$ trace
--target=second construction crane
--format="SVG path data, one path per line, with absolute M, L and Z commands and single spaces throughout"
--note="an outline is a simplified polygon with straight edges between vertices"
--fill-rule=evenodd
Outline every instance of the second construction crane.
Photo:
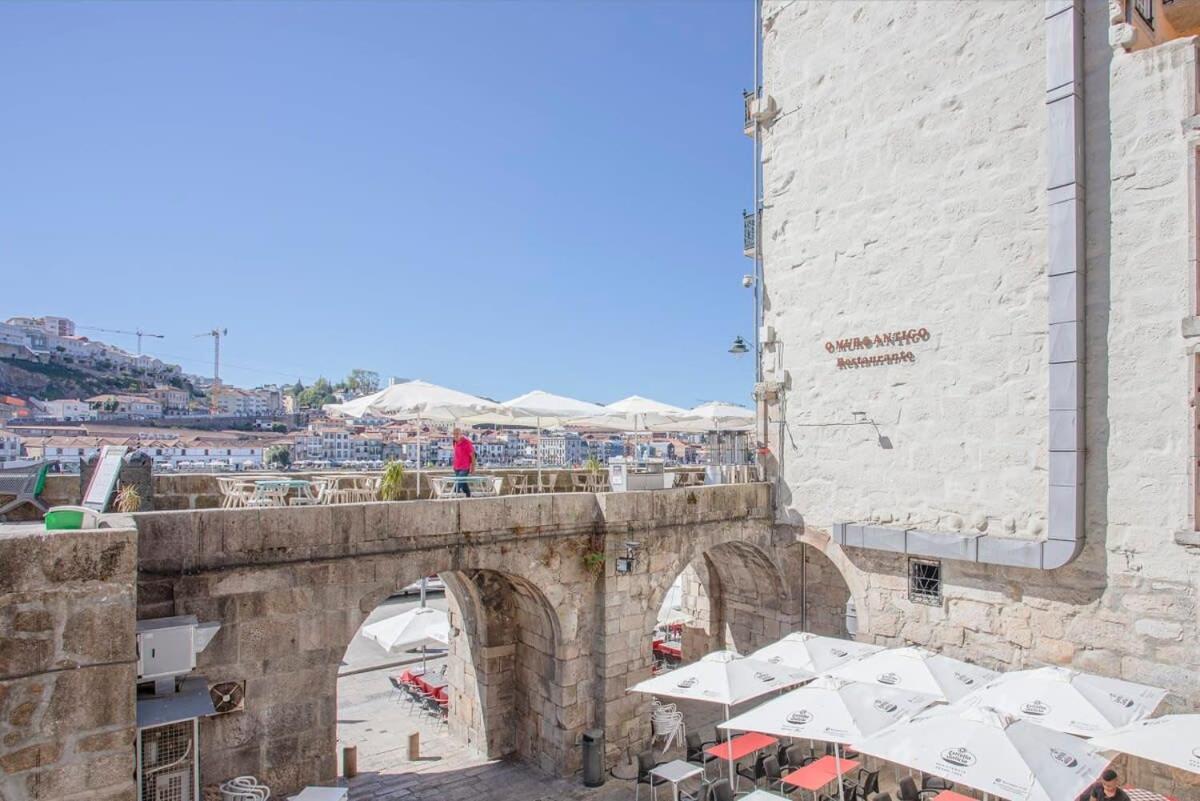
M 194 336 L 199 337 L 212 336 L 214 346 L 214 359 L 213 380 L 210 395 L 210 411 L 214 414 L 219 412 L 220 381 L 219 374 L 220 344 L 221 338 L 229 333 L 226 328 L 215 328 L 211 330 Z

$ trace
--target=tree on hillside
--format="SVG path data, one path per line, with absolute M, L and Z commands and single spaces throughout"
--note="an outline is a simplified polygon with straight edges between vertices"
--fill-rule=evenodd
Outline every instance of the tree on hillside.
M 303 390 L 297 397 L 297 401 L 302 408 L 313 409 L 319 409 L 325 404 L 334 403 L 338 400 L 333 394 L 333 388 L 328 380 L 320 376 L 309 388 Z
M 269 467 L 282 468 L 290 467 L 291 459 L 290 452 L 286 445 L 272 445 L 267 450 L 265 454 L 265 459 Z
M 345 388 L 352 393 L 358 395 L 370 394 L 378 390 L 380 385 L 379 373 L 359 368 L 351 369 L 344 382 Z

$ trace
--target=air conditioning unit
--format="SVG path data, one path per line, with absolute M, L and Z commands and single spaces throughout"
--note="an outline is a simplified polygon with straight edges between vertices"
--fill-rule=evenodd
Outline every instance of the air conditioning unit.
M 197 756 L 198 719 L 193 718 L 157 726 L 137 729 L 137 763 L 138 801 L 199 801 L 199 766 Z
M 199 624 L 194 614 L 138 621 L 136 629 L 137 651 L 137 676 L 139 680 L 159 680 L 171 678 L 188 673 L 196 667 L 196 655 L 207 646 L 220 627 L 219 623 Z

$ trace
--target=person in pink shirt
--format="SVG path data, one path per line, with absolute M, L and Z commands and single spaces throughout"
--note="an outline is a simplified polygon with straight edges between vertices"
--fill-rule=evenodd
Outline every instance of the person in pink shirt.
M 474 471 L 476 458 L 473 444 L 469 438 L 465 436 L 459 427 L 452 430 L 453 444 L 452 466 L 455 476 L 462 477 L 468 476 Z M 469 482 L 462 481 L 456 483 L 456 492 L 461 492 L 467 497 L 471 496 Z

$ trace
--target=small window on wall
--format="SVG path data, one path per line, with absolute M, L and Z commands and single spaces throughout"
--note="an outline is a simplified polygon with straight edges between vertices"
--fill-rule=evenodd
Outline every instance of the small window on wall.
M 936 561 L 917 559 L 909 559 L 909 601 L 936 606 L 942 605 L 942 592 L 940 570 L 940 562 Z

